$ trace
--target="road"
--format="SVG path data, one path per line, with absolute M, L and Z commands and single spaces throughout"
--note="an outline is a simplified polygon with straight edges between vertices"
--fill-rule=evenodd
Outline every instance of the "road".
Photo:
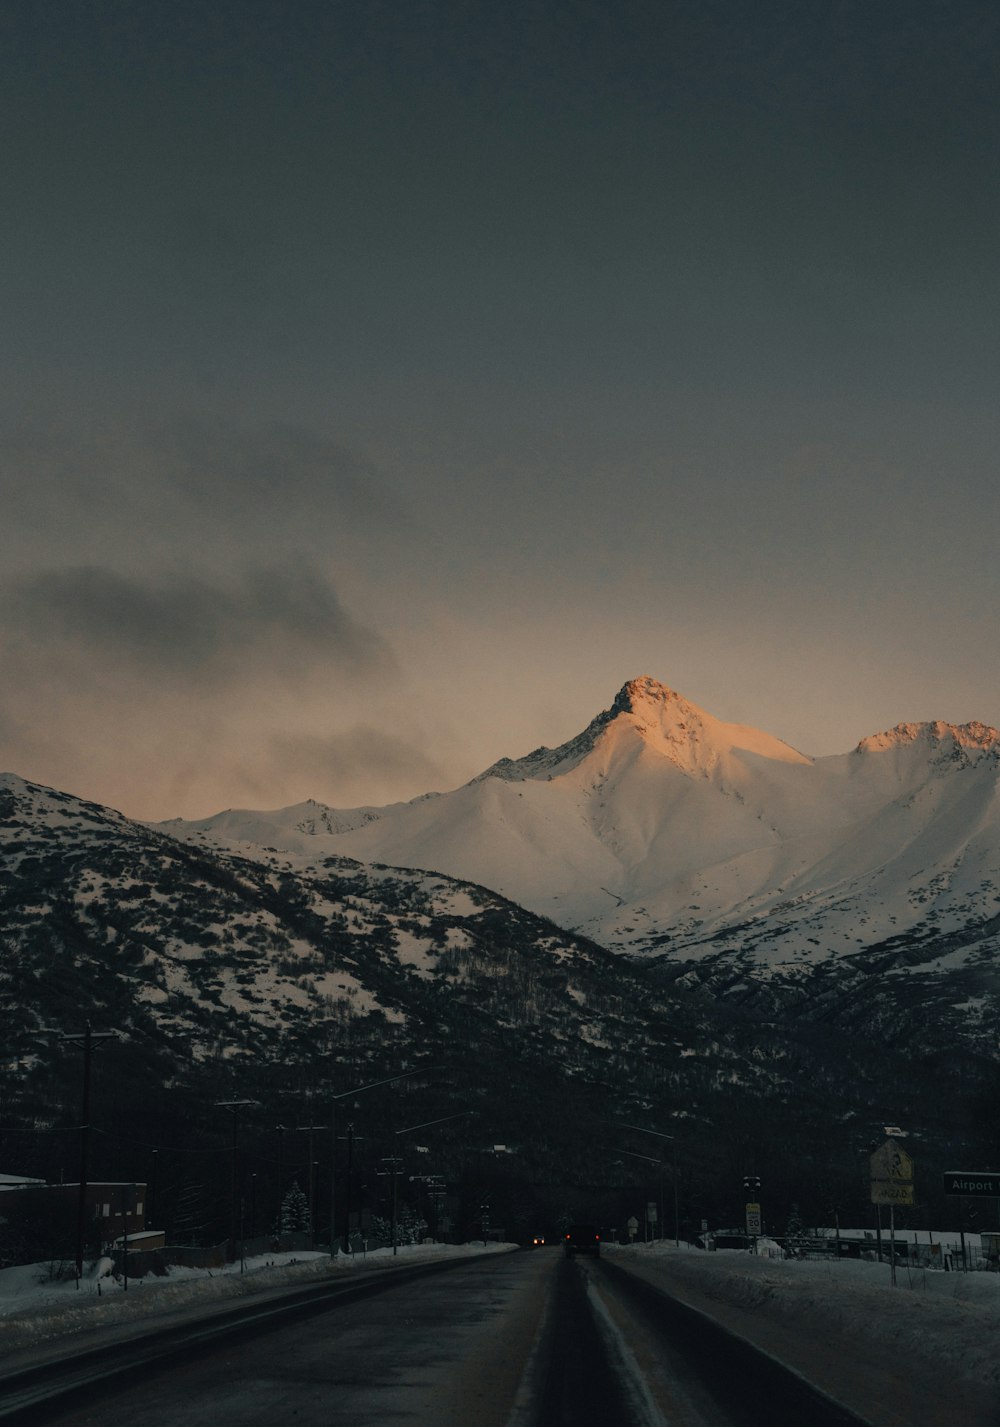
M 436 1274 L 399 1281 L 365 1297 L 335 1304 L 277 1328 L 243 1328 L 238 1335 L 135 1370 L 105 1387 L 98 1385 L 45 1415 L 35 1407 L 29 1420 L 64 1427 L 133 1420 L 147 1427 L 337 1427 L 379 1427 L 409 1423 L 424 1427 L 690 1427 L 844 1427 L 861 1420 L 838 1414 L 766 1364 L 761 1366 L 699 1324 L 679 1320 L 658 1295 L 609 1263 L 565 1258 L 556 1248 L 465 1261 Z

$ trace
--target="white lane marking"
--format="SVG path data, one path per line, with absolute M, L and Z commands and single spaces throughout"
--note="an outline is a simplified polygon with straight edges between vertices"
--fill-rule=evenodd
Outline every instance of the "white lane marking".
M 652 1396 L 640 1366 L 617 1324 L 612 1317 L 595 1286 L 588 1276 L 586 1291 L 589 1303 L 608 1350 L 610 1360 L 616 1368 L 627 1399 L 636 1417 L 637 1427 L 670 1427 Z

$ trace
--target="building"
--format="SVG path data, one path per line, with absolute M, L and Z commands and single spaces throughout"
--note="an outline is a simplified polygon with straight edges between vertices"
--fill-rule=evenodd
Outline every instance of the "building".
M 97 1225 L 102 1248 L 106 1247 L 125 1232 L 130 1236 L 143 1232 L 145 1228 L 145 1213 L 147 1185 L 143 1182 L 100 1182 L 88 1182 L 85 1189 L 85 1216 L 90 1226 Z M 57 1202 L 66 1201 L 77 1205 L 79 1194 L 79 1183 L 65 1183 L 48 1187 L 48 1192 Z

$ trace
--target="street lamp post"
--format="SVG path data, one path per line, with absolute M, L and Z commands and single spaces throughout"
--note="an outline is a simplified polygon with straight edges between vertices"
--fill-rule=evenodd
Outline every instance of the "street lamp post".
M 337 1122 L 336 1109 L 340 1101 L 351 1098 L 365 1092 L 417 1076 L 438 1073 L 443 1067 L 418 1067 L 331 1096 L 330 1132 L 331 1136 L 330 1215 L 330 1254 L 332 1258 L 336 1254 L 337 1238 L 335 1227 L 336 1197 L 336 1172 Z M 347 1217 L 343 1238 L 345 1253 L 349 1248 L 350 1184 L 348 1182 L 347 1197 Z
M 672 1159 L 671 1170 L 673 1182 L 674 1233 L 675 1247 L 679 1247 L 679 1194 L 677 1172 L 677 1159 L 676 1136 L 625 1123 L 620 1121 L 615 1121 L 622 1127 L 660 1139 L 670 1141 L 672 1145 Z
M 397 1173 L 400 1160 L 395 1154 L 392 1158 L 392 1244 L 394 1257 L 398 1251 L 397 1216 Z M 408 1134 L 475 1113 L 470 1109 L 394 1131 L 395 1138 Z
M 660 1171 L 659 1182 L 659 1198 L 660 1232 L 661 1242 L 663 1237 L 663 1175 L 664 1163 L 662 1159 L 619 1148 L 618 1152 L 637 1159 L 657 1165 Z M 647 1211 L 645 1218 L 645 1227 L 647 1239 L 649 1238 L 649 1216 Z M 655 1239 L 655 1233 L 651 1237 Z

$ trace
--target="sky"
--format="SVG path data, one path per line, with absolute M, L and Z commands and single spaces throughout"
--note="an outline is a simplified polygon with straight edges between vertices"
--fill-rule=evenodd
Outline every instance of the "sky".
M 458 785 L 494 761 L 574 736 L 631 677 L 652 674 L 719 718 L 762 728 L 809 754 L 837 753 L 902 720 L 1000 723 L 997 429 L 1000 12 L 992 1 L 794 0 L 361 0 L 0 0 L 0 768 L 152 819 L 289 804 L 311 796 L 337 806 L 377 804 Z

